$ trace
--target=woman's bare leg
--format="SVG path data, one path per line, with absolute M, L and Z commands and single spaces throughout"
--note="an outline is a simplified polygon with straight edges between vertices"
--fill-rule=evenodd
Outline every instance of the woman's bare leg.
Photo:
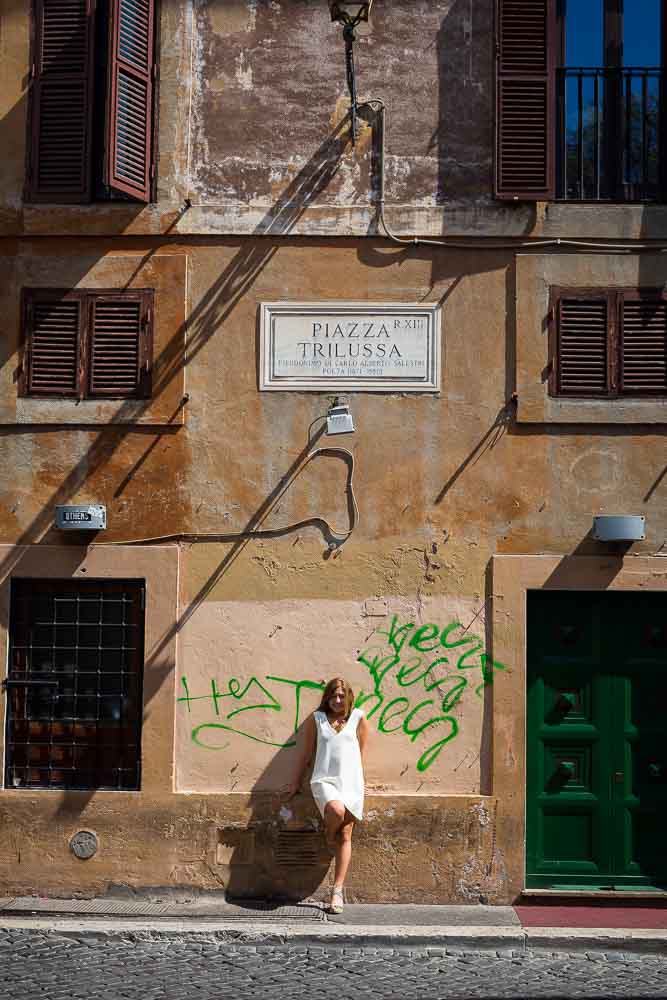
M 337 835 L 339 830 L 345 821 L 346 809 L 343 802 L 336 800 L 332 800 L 326 804 L 323 817 L 327 844 L 331 849 L 335 849 L 337 842 Z
M 354 818 L 348 810 L 345 810 L 343 821 L 336 834 L 335 853 L 334 886 L 339 887 L 343 886 L 350 863 L 352 850 L 351 845 Z

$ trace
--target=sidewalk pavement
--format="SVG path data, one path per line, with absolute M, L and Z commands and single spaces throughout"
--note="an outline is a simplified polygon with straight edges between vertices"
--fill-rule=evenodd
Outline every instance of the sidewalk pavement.
M 30 931 L 82 938 L 148 940 L 167 938 L 177 940 L 196 935 L 240 945 L 272 945 L 341 947 L 432 948 L 472 951 L 515 952 L 610 952 L 667 954 L 667 929 L 624 927 L 525 926 L 513 906 L 453 906 L 386 904 L 347 904 L 343 915 L 329 915 L 321 903 L 283 904 L 250 900 L 227 903 L 215 894 L 178 902 L 113 897 L 62 900 L 39 897 L 0 898 L 0 934 L 9 931 Z

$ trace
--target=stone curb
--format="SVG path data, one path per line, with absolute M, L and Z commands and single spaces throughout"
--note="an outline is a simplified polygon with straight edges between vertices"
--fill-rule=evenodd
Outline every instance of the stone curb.
M 239 945 L 323 947 L 428 948 L 462 951 L 513 951 L 521 953 L 562 952 L 620 952 L 641 954 L 667 954 L 667 930 L 539 928 L 468 926 L 423 927 L 320 924 L 316 926 L 284 923 L 269 926 L 265 923 L 195 919 L 150 921 L 128 918 L 113 920 L 67 918 L 63 919 L 23 918 L 0 919 L 0 936 L 16 930 L 83 940 L 112 940 L 143 941 L 199 939 Z

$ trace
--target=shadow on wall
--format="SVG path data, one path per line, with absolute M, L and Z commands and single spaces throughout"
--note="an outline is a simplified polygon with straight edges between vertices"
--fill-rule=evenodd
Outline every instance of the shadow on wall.
M 16 161 L 20 160 L 23 170 L 23 144 L 22 137 L 26 134 L 27 98 L 25 92 L 9 111 L 0 120 L 0 142 L 3 153 L 2 162 L 0 166 L 0 224 L 5 232 L 15 234 L 20 229 L 20 208 L 15 204 L 22 191 L 16 191 L 16 178 L 13 171 L 16 170 Z M 7 342 L 4 336 L 0 344 L 0 363 L 4 364 L 7 359 L 6 354 Z M 27 80 L 23 80 L 23 85 L 27 87 Z
M 572 551 L 563 557 L 544 584 L 542 589 L 571 590 L 575 581 L 577 590 L 605 590 L 612 586 L 615 579 L 622 570 L 624 557 L 630 552 L 634 542 L 602 542 L 594 540 L 591 530 L 586 534 Z M 585 570 L 578 568 L 575 575 L 571 558 L 577 556 L 587 556 L 596 558 L 596 563 L 592 571 L 591 579 L 588 583 L 584 576 Z
M 437 144 L 439 165 L 437 199 L 439 204 L 454 200 L 487 197 L 491 195 L 493 160 L 493 65 L 493 5 L 489 3 L 472 3 L 468 0 L 454 0 L 444 16 L 437 37 L 439 84 L 439 108 L 438 129 L 431 142 L 431 149 Z
M 256 898 L 301 900 L 317 895 L 326 881 L 332 859 L 323 834 L 319 813 L 310 793 L 309 784 L 312 761 L 302 783 L 302 792 L 288 802 L 283 795 L 259 790 L 271 786 L 279 788 L 287 784 L 294 769 L 294 751 L 281 747 L 275 754 L 258 779 L 249 799 L 250 817 L 241 828 L 220 829 L 217 862 L 228 867 L 227 896 L 234 899 Z M 304 723 L 299 726 L 294 738 L 298 749 L 304 737 Z
M 154 363 L 159 376 L 153 383 L 153 401 L 163 393 L 185 364 L 191 363 L 229 317 L 278 250 L 276 244 L 266 239 L 255 243 L 249 236 L 232 261 L 193 309 L 183 328 L 179 329 Z M 91 428 L 92 443 L 32 520 L 12 542 L 17 548 L 0 563 L 0 587 L 20 571 L 21 546 L 50 543 L 55 539 L 50 534 L 55 505 L 73 502 L 89 480 L 108 464 L 127 439 L 138 434 L 150 440 L 144 454 L 122 478 L 115 491 L 116 498 L 125 489 L 131 477 L 139 472 L 159 441 L 167 434 L 178 434 L 179 428 L 145 428 L 129 424 L 108 426 L 101 430 Z M 348 141 L 348 124 L 343 120 L 327 137 L 310 161 L 293 180 L 257 228 L 265 238 L 267 233 L 288 234 L 303 212 L 326 187 L 338 168 L 340 157 Z M 303 459 L 303 452 L 282 478 L 276 489 L 232 538 L 237 540 L 232 552 L 227 554 L 163 640 L 152 652 L 145 665 L 147 673 L 156 679 L 152 690 L 145 690 L 144 715 L 148 716 L 151 699 L 163 682 L 173 674 L 174 664 L 163 660 L 164 651 L 173 636 L 191 616 L 205 596 L 226 571 L 247 541 L 242 535 L 254 530 L 271 507 L 274 494 L 282 489 Z M 84 807 L 94 793 L 71 792 L 64 796 L 62 812 L 75 813 Z M 21 435 L 53 434 L 57 427 L 0 427 L 0 438 Z M 116 416 L 119 420 L 135 410 L 136 401 L 119 406 Z M 0 606 L 0 626 L 8 629 L 8 602 Z M 162 241 L 156 241 L 139 266 L 139 270 L 162 245 Z M 72 258 L 72 286 L 83 280 L 86 272 L 74 274 L 76 258 Z M 184 531 L 184 524 L 164 524 L 163 533 Z M 325 533 L 325 526 L 316 518 L 310 522 Z M 80 558 L 73 555 L 73 573 Z M 184 339 L 188 353 L 184 358 Z M 17 293 L 16 308 L 20 307 Z M 72 427 L 61 432 L 67 434 Z
M 491 622 L 485 612 L 491 601 L 490 570 L 487 576 L 487 597 L 471 620 L 463 624 L 456 620 L 443 624 L 415 624 L 414 618 L 393 617 L 369 635 L 357 659 L 368 671 L 354 702 L 368 715 L 373 743 L 381 737 L 399 738 L 414 757 L 419 791 L 423 783 L 420 779 L 436 761 L 448 760 L 453 773 L 479 764 L 480 794 L 492 795 L 492 684 L 503 679 L 504 665 L 493 660 Z M 295 764 L 295 751 L 303 737 L 301 719 L 306 693 L 309 699 L 324 688 L 323 680 L 288 681 L 295 693 L 295 733 L 284 736 L 285 744 L 270 743 L 272 758 L 256 779 L 249 800 L 250 814 L 236 825 L 217 831 L 216 864 L 230 896 L 300 898 L 322 891 L 331 859 L 320 831 L 319 817 L 304 779 L 302 795 L 287 803 L 277 792 L 290 781 Z M 208 716 L 211 721 L 197 722 L 190 735 L 194 744 L 209 750 L 226 750 L 234 733 L 267 744 L 265 725 L 248 731 L 238 715 L 253 708 L 280 709 L 275 683 L 286 679 L 266 676 L 263 687 L 255 677 L 250 683 L 233 680 L 215 698 L 236 698 L 232 712 Z M 386 851 L 396 835 L 402 838 L 400 815 L 395 816 L 396 799 L 387 799 L 379 848 Z M 479 742 L 456 749 L 458 737 L 468 713 L 478 699 L 481 704 Z M 354 839 L 361 847 L 379 836 L 377 822 L 369 812 L 368 823 L 359 824 Z M 203 690 L 193 693 L 184 682 L 185 695 L 178 702 L 205 702 L 211 697 Z M 238 763 L 227 756 L 220 761 L 232 784 Z M 382 786 L 369 770 L 369 797 Z M 241 702 L 252 683 L 254 705 Z M 431 828 L 432 849 L 440 851 L 436 834 Z M 487 879 L 491 872 L 480 869 L 480 876 Z M 446 862 L 439 859 L 438 866 L 447 870 Z M 410 798 L 411 792 L 396 796 Z
M 468 0 L 454 0 L 442 20 L 436 43 L 437 48 L 439 88 L 438 126 L 428 148 L 438 148 L 438 204 L 455 209 L 458 205 L 466 212 L 466 226 L 475 223 L 477 212 L 481 210 L 480 222 L 484 228 L 484 214 L 491 213 L 496 223 L 501 219 L 507 232 L 515 236 L 531 234 L 536 224 L 536 204 L 523 202 L 517 205 L 494 200 L 495 118 L 495 32 L 493 3 Z M 447 235 L 447 224 L 442 235 Z
M 277 251 L 277 247 L 268 241 L 255 244 L 248 237 L 243 247 L 189 315 L 184 328 L 179 329 L 154 364 L 161 374 L 153 385 L 153 401 L 161 395 L 182 367 L 192 362 L 229 316 Z M 127 436 L 139 434 L 152 437 L 146 455 L 155 447 L 154 437 L 167 433 L 177 433 L 179 428 L 153 429 L 128 424 L 108 426 L 95 434 L 95 439 L 73 469 L 16 541 L 17 545 L 46 543 L 55 505 L 68 502 L 100 468 L 107 464 Z M 292 182 L 265 218 L 271 220 L 270 231 L 277 233 L 288 233 L 308 205 L 327 184 L 338 166 L 332 156 L 332 149 L 342 150 L 346 142 L 347 126 L 342 122 L 322 145 L 311 161 Z M 0 437 L 18 434 L 52 433 L 54 428 L 1 428 Z M 115 419 L 124 419 L 127 413 L 136 413 L 136 401 L 119 406 Z M 0 566 L 0 582 L 6 579 L 13 567 L 13 559 L 18 557 L 8 557 Z M 129 477 L 143 465 L 144 459 L 140 459 L 130 473 L 126 473 L 115 493 L 117 497 L 126 486 Z M 163 244 L 157 241 L 136 270 L 141 269 Z M 86 274 L 72 274 L 72 285 L 82 280 Z M 268 224 L 264 220 L 258 227 L 259 232 L 266 233 Z M 187 360 L 184 359 L 184 336 L 186 340 Z M 172 528 L 176 532 L 183 529 L 182 524 Z

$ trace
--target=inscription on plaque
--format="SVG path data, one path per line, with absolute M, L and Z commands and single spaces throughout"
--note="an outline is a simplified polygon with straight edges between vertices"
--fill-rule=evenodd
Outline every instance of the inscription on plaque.
M 437 392 L 440 388 L 440 344 L 439 307 L 432 305 L 346 303 L 300 303 L 263 303 L 261 317 L 261 388 L 267 390 L 289 390 L 324 391 L 336 389 L 393 392 Z

